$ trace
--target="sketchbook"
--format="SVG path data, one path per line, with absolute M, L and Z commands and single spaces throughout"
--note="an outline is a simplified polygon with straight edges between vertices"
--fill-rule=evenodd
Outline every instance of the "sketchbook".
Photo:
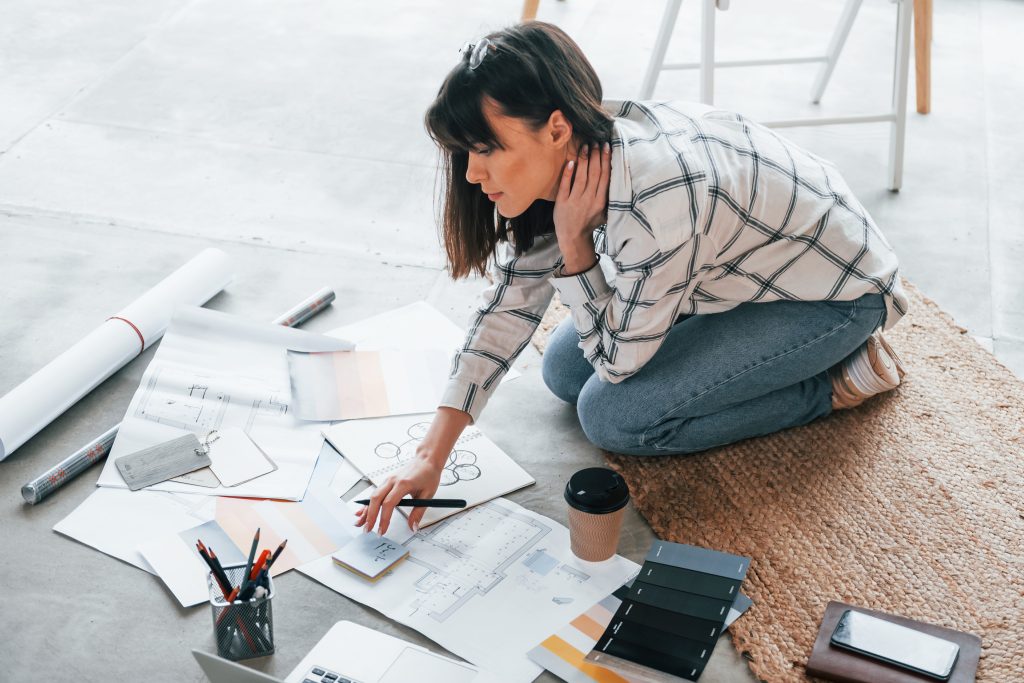
M 398 472 L 415 456 L 416 448 L 430 426 L 432 413 L 340 422 L 324 430 L 323 434 L 334 447 L 374 485 L 379 485 L 389 476 Z M 476 427 L 468 426 L 460 437 L 449 456 L 435 497 L 466 499 L 468 508 L 499 497 L 534 483 L 534 479 Z M 421 522 L 422 528 L 460 512 L 461 509 L 429 508 Z M 412 509 L 399 507 L 401 513 L 408 515 Z

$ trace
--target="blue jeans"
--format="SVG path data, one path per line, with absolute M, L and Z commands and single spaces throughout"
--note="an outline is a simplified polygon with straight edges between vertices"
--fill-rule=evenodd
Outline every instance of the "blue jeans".
M 885 304 L 881 294 L 868 294 L 849 302 L 807 302 L 785 301 L 746 303 L 723 313 L 686 316 L 677 321 L 654 356 L 634 375 L 617 384 L 600 380 L 578 346 L 579 338 L 570 317 L 561 323 L 552 334 L 543 358 L 542 376 L 549 389 L 562 400 L 576 405 L 582 427 L 590 442 L 611 452 L 636 455 L 658 455 L 695 452 L 805 424 L 831 412 L 831 384 L 826 370 L 856 350 L 885 321 Z

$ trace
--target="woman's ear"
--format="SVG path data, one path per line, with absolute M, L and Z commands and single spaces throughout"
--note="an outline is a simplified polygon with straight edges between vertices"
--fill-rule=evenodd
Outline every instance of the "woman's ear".
M 571 143 L 573 136 L 573 129 L 572 125 L 560 110 L 556 109 L 550 114 L 547 126 L 549 138 L 552 145 L 557 148 L 567 148 Z

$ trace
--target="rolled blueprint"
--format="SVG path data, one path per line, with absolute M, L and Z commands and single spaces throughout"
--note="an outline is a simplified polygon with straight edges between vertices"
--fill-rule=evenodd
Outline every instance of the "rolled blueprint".
M 0 399 L 0 460 L 4 459 L 67 409 L 160 338 L 166 330 L 174 309 L 178 304 L 201 305 L 211 298 L 229 282 L 232 275 L 227 255 L 219 249 L 205 250 L 104 323 Z

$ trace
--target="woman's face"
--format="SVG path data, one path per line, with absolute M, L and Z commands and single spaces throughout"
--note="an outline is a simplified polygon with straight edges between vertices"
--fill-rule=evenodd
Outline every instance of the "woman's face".
M 561 112 L 556 110 L 546 124 L 538 130 L 533 130 L 527 121 L 503 115 L 494 100 L 485 99 L 483 108 L 486 118 L 503 147 L 480 148 L 469 151 L 466 179 L 469 183 L 479 185 L 481 190 L 495 203 L 498 213 L 505 218 L 512 218 L 521 214 L 538 199 L 554 201 L 563 167 L 572 144 L 572 128 Z

